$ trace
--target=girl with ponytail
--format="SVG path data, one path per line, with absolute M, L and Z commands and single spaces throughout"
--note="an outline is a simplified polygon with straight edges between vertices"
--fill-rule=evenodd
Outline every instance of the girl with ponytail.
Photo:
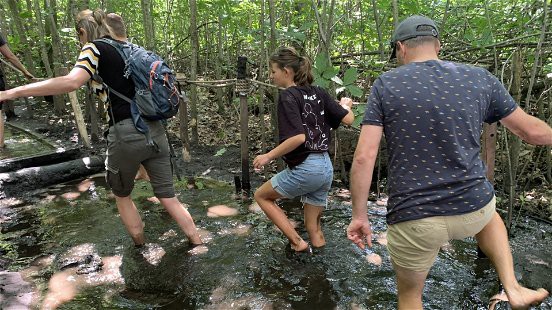
M 289 240 L 291 250 L 297 252 L 312 252 L 309 243 L 301 238 L 281 208 L 275 203 L 275 199 L 300 197 L 303 204 L 305 227 L 313 247 L 321 247 L 326 245 L 320 222 L 322 212 L 327 204 L 327 197 L 333 178 L 333 167 L 329 157 L 330 131 L 337 128 L 342 123 L 349 125 L 355 120 L 351 110 L 352 102 L 351 98 L 342 98 L 339 104 L 324 90 L 311 84 L 313 80 L 310 58 L 299 55 L 292 47 L 283 47 L 270 57 L 271 79 L 275 85 L 284 88 L 279 97 L 278 108 L 279 145 L 269 152 L 256 157 L 253 162 L 254 168 L 259 169 L 281 156 L 287 164 L 287 168 L 262 185 L 255 193 L 254 197 L 260 207 Z

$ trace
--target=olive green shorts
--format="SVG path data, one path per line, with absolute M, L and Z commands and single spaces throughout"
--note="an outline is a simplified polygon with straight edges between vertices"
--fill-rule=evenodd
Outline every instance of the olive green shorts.
M 160 122 L 147 122 L 152 138 L 159 148 L 157 149 L 147 146 L 146 136 L 136 130 L 131 119 L 125 119 L 110 127 L 107 137 L 108 146 L 105 163 L 106 171 L 106 178 L 107 182 L 114 194 L 119 197 L 125 197 L 130 195 L 133 189 L 135 177 L 141 163 L 148 173 L 155 196 L 159 198 L 171 198 L 175 196 L 169 148 L 167 138 L 163 126 Z
M 490 221 L 495 213 L 496 198 L 494 197 L 487 205 L 480 209 L 470 213 L 460 215 L 448 216 L 436 216 L 389 225 L 387 234 L 388 242 L 388 251 L 393 262 L 399 266 L 409 270 L 423 272 L 429 270 L 433 264 L 442 245 L 453 239 L 462 239 L 473 236 L 480 232 Z

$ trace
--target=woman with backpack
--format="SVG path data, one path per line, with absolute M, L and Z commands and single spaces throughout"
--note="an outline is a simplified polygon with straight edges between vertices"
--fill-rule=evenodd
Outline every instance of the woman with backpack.
M 354 120 L 354 115 L 351 110 L 352 102 L 351 98 L 342 98 L 339 104 L 322 88 L 311 85 L 313 78 L 310 61 L 307 57 L 301 56 L 292 47 L 283 47 L 270 57 L 271 78 L 276 86 L 284 88 L 279 97 L 278 107 L 279 145 L 269 152 L 256 157 L 253 162 L 254 168 L 261 168 L 273 160 L 282 156 L 288 167 L 257 189 L 254 196 L 260 207 L 289 240 L 291 252 L 310 252 L 311 248 L 307 242 L 301 238 L 281 208 L 275 203 L 275 199 L 301 197 L 304 209 L 304 223 L 313 247 L 321 247 L 326 244 L 321 227 L 321 214 L 327 203 L 327 197 L 333 178 L 333 167 L 329 156 L 330 130 L 338 128 L 341 123 L 350 125 Z
M 94 11 L 88 10 L 81 11 L 77 16 L 76 25 L 79 41 L 83 46 L 75 66 L 67 75 L 18 87 L 0 93 L 0 101 L 14 99 L 19 97 L 57 95 L 73 91 L 90 81 L 90 86 L 103 103 L 107 105 L 109 128 L 107 134 L 106 179 L 115 197 L 118 210 L 122 221 L 137 247 L 144 245 L 145 241 L 143 230 L 144 225 L 137 209 L 130 196 L 134 186 L 134 179 L 141 163 L 144 166 L 150 178 L 154 193 L 163 206 L 178 224 L 192 245 L 198 245 L 202 243 L 191 215 L 178 200 L 175 195 L 168 143 L 164 128 L 160 121 L 151 121 L 143 120 L 149 129 L 150 136 L 156 147 L 148 146 L 146 136 L 135 128 L 132 118 L 130 104 L 120 97 L 109 91 L 106 84 L 113 90 L 131 99 L 135 96 L 134 83 L 123 76 L 125 64 L 118 51 L 112 46 L 96 39 L 107 38 L 112 40 L 109 27 L 106 22 L 106 14 L 100 9 Z M 97 74 L 105 83 L 99 83 L 94 79 L 90 79 Z

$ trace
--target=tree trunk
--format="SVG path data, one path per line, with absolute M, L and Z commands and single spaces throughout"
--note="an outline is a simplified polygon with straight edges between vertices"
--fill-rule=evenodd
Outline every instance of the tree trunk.
M 145 32 L 145 45 L 148 50 L 155 51 L 155 36 L 153 19 L 152 14 L 153 10 L 152 9 L 152 0 L 141 0 L 141 4 L 144 30 Z
M 190 69 L 190 79 L 195 81 L 197 78 L 198 52 L 199 52 L 199 41 L 197 27 L 197 5 L 196 0 L 189 0 L 190 14 L 190 34 L 192 46 L 191 54 Z M 198 108 L 197 110 L 198 100 L 197 87 L 195 84 L 190 86 L 191 112 L 191 122 L 190 126 L 192 130 L 191 144 L 197 144 L 199 140 L 198 133 Z
M 377 34 L 378 40 L 378 47 L 380 54 L 380 59 L 382 62 L 385 58 L 385 50 L 382 35 L 381 24 L 378 17 L 379 16 L 377 8 L 377 4 L 376 0 L 372 0 L 372 7 Z
M 53 73 L 49 59 L 48 52 L 45 40 L 44 41 L 45 36 L 45 32 L 41 10 L 40 5 L 38 1 L 33 1 L 34 9 L 35 17 L 36 15 L 37 28 L 39 35 L 40 52 L 43 64 L 45 68 L 47 76 L 49 78 L 53 77 Z
M 33 75 L 34 73 L 34 66 L 31 51 L 28 47 L 30 46 L 28 41 L 26 32 L 25 32 L 23 24 L 20 17 L 20 12 L 17 2 L 14 0 L 8 0 L 9 7 L 13 17 L 15 17 L 11 20 L 15 23 L 15 28 L 22 45 L 26 48 L 23 53 L 25 66 Z
M 60 72 L 63 72 L 62 68 L 64 68 L 66 63 L 66 59 L 63 51 L 60 37 L 57 29 L 55 14 L 56 10 L 55 5 L 55 1 L 51 0 L 45 0 L 45 6 L 48 10 L 47 24 L 49 28 L 52 38 L 52 42 L 54 74 L 58 77 Z M 57 96 L 54 96 L 54 112 L 58 115 L 62 115 L 66 113 L 65 104 L 65 95 L 61 95 Z
M 222 64 L 224 57 L 223 51 L 222 32 L 223 32 L 222 25 L 222 17 L 220 14 L 218 17 L 218 23 L 217 28 L 218 26 L 217 39 L 217 53 L 215 65 L 215 77 L 218 81 L 222 79 Z M 222 88 L 216 88 L 216 92 L 218 109 L 218 113 L 222 114 L 224 111 L 223 92 Z
M 259 61 L 259 65 L 258 80 L 263 81 L 265 80 L 265 70 L 266 72 L 265 64 L 267 63 L 268 59 L 266 51 L 265 26 L 264 28 L 265 16 L 265 1 L 261 0 L 260 7 L 260 18 L 259 22 L 260 26 L 260 48 L 261 46 Z M 262 94 L 259 98 L 259 113 L 261 132 L 261 153 L 264 153 L 266 149 L 266 131 L 267 125 L 265 122 L 265 109 L 264 100 L 265 96 Z
M 394 29 L 398 26 L 399 22 L 399 5 L 398 0 L 392 0 L 393 19 Z
M 269 0 L 269 9 L 270 31 L 270 45 L 269 43 L 270 48 L 269 55 L 270 55 L 276 51 L 277 40 L 276 39 L 276 29 L 275 22 L 276 24 L 275 9 L 275 5 L 274 0 Z M 273 130 L 273 140 L 276 145 L 279 141 L 279 133 L 277 120 L 278 106 L 278 91 L 275 87 L 272 91 L 273 98 L 274 100 L 273 109 L 271 109 L 271 122 Z M 267 70 L 270 72 L 270 65 Z

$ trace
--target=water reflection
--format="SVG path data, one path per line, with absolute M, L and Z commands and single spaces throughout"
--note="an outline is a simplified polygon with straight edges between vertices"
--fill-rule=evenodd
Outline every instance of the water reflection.
M 5 146 L 4 148 L 0 148 L 0 160 L 10 158 L 15 158 L 19 157 L 35 155 L 45 153 L 54 149 L 55 148 L 45 143 L 33 138 L 28 134 L 23 131 L 15 129 L 10 126 L 5 126 L 4 132 Z

